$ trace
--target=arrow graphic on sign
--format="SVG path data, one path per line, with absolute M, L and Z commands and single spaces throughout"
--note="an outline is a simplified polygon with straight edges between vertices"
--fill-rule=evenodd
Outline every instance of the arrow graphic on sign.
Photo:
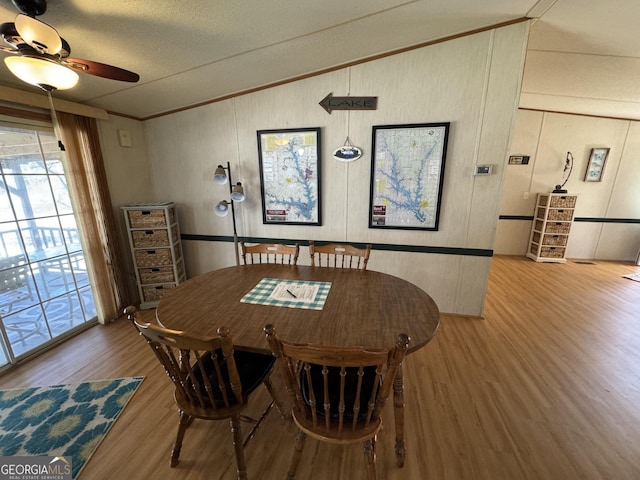
M 377 110 L 377 97 L 334 97 L 331 92 L 318 104 L 321 106 L 331 115 L 332 110 Z

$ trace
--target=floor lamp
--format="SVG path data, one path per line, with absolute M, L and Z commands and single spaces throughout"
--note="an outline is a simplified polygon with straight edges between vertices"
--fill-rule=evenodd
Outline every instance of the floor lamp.
M 241 183 L 238 182 L 234 185 L 231 179 L 230 163 L 228 161 L 226 168 L 219 164 L 214 173 L 214 182 L 220 184 L 229 183 L 230 199 L 229 201 L 225 200 L 220 201 L 214 208 L 214 213 L 218 216 L 223 217 L 228 215 L 230 204 L 231 208 L 233 227 L 233 233 L 236 265 L 239 265 L 238 239 L 235 213 L 234 202 L 241 202 L 245 200 L 244 190 Z

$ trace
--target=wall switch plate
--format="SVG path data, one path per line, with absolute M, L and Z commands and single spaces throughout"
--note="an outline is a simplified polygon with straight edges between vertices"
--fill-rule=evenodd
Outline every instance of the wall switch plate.
M 529 197 L 529 192 L 524 192 L 523 195 L 523 200 L 527 200 Z
M 131 136 L 128 130 L 124 130 L 122 129 L 117 131 L 120 146 L 125 147 L 132 147 L 132 141 Z
M 484 176 L 493 174 L 492 173 L 493 165 L 476 165 L 476 167 L 474 175 L 479 175 Z

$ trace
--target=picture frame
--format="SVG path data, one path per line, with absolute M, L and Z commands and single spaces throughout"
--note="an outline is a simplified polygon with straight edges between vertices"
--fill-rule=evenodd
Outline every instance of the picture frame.
M 263 224 L 281 224 L 317 226 L 322 225 L 321 198 L 321 130 L 318 126 L 311 128 L 301 128 L 262 130 L 257 131 Z
M 610 149 L 611 148 L 592 148 L 585 173 L 584 182 L 598 182 L 602 181 L 603 172 Z
M 450 122 L 373 126 L 369 221 L 369 228 L 413 229 L 418 230 L 438 230 Z

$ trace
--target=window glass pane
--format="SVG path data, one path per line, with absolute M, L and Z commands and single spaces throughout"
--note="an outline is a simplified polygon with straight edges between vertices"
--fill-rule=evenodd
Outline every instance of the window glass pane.
M 72 213 L 72 208 L 67 185 L 64 175 L 50 175 L 50 179 L 51 185 L 56 202 L 58 214 L 68 214 Z
M 41 173 L 45 172 L 45 166 L 37 133 L 34 131 L 17 129 L 6 127 L 0 127 L 0 168 L 5 174 L 34 173 Z
M 10 190 L 11 201 L 12 201 L 17 219 L 38 218 L 36 217 L 55 215 L 56 212 L 48 176 L 44 175 L 6 175 L 5 179 Z
M 18 224 L 12 221 L 10 222 L 0 223 L 0 256 L 6 257 L 24 254 L 24 250 L 20 236 L 20 233 L 18 229 Z
M 66 253 L 63 234 L 57 217 L 48 217 L 35 220 L 28 220 L 19 222 L 20 231 L 25 244 L 26 250 L 30 261 L 37 261 L 56 256 Z
M 70 255 L 70 261 L 72 270 L 77 286 L 80 287 L 89 286 L 89 279 L 86 266 L 83 252 L 77 252 Z
M 57 336 L 84 322 L 84 318 L 77 292 L 73 292 L 51 300 L 44 303 L 45 314 L 53 336 Z
M 2 318 L 2 322 L 5 328 L 14 356 L 18 356 L 30 350 L 35 348 L 51 339 L 50 333 L 46 323 L 41 304 L 31 308 Z
M 59 218 L 63 231 L 65 240 L 67 246 L 67 250 L 71 253 L 72 252 L 81 250 L 80 238 L 75 218 L 73 215 L 61 215 Z
M 5 257 L 0 258 L 0 316 L 10 315 L 39 303 L 37 292 L 35 288 L 31 271 L 24 255 L 19 255 L 15 256 Z
M 51 154 L 46 154 L 46 163 L 48 170 L 50 174 L 64 174 L 63 164 L 60 158 L 59 152 Z
M 0 176 L 0 222 L 4 222 L 9 221 L 14 219 L 11 205 L 9 199 L 9 194 L 7 186 L 4 181 L 5 180 Z
M 61 153 L 58 145 L 58 141 L 53 133 L 40 131 L 38 133 L 44 158 L 47 166 L 48 172 L 52 174 L 64 174 L 61 158 Z
M 3 366 L 9 363 L 9 355 L 7 351 L 6 347 L 4 344 L 4 342 L 0 342 L 0 366 Z
M 94 302 L 92 293 L 90 287 L 86 287 L 79 290 L 80 295 L 83 307 L 86 320 L 91 320 L 97 317 L 97 313 Z
M 75 289 L 75 283 L 67 255 L 35 263 L 31 263 L 38 290 L 42 299 L 47 300 L 63 294 Z

